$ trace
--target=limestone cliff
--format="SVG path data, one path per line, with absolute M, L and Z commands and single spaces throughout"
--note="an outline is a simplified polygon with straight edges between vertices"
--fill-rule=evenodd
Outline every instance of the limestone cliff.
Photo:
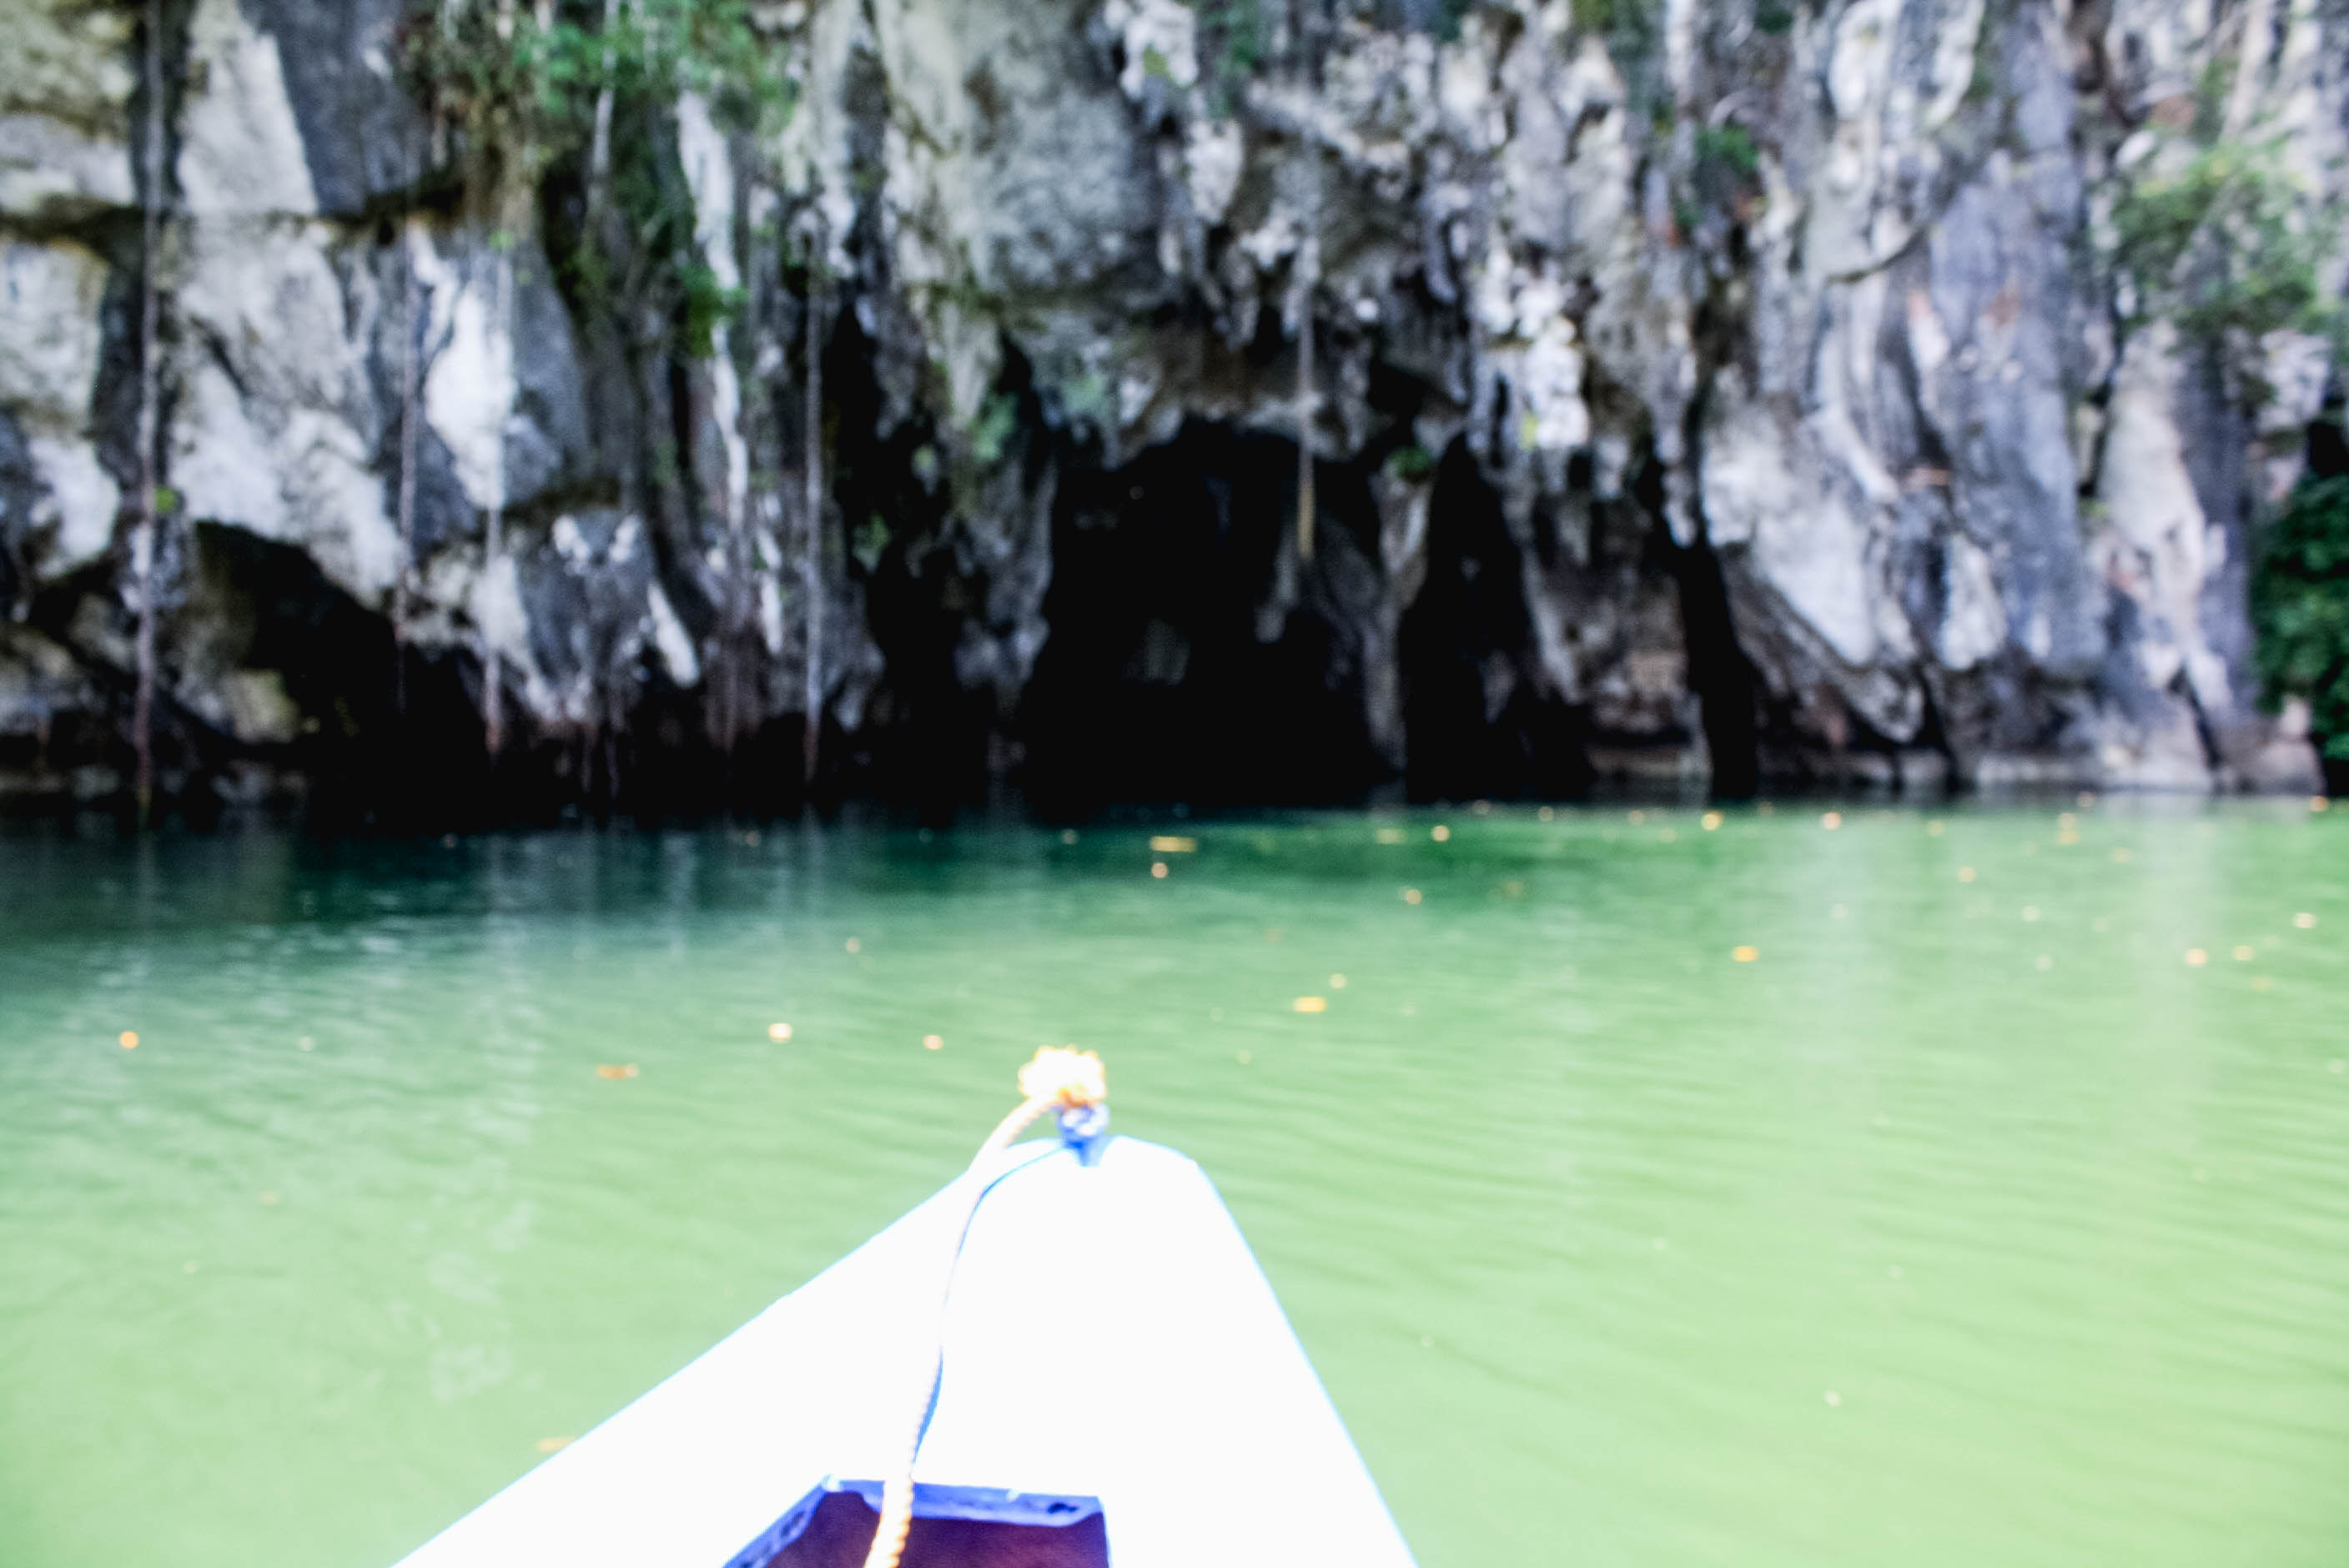
M 401 63 L 418 18 L 402 0 L 173 0 L 164 8 L 163 240 L 140 242 L 143 6 L 21 0 L 0 12 L 0 789 L 16 799 L 105 799 L 123 787 L 131 658 L 124 519 L 138 490 L 139 280 L 161 291 L 160 778 L 190 807 L 324 789 L 366 810 L 462 797 L 485 777 L 484 709 L 502 710 L 501 787 L 515 800 L 683 807 L 794 799 L 809 690 L 821 694 L 823 789 L 963 798 L 1006 780 L 1049 800 L 1565 793 L 1607 779 L 2207 788 L 2311 786 L 2304 716 L 2259 710 L 2246 586 L 2261 512 L 2291 484 L 2332 371 L 2324 341 L 2280 329 L 2236 348 L 2266 395 L 2142 302 L 2115 255 L 2114 208 L 2204 119 L 2271 144 L 2328 224 L 2349 138 L 2349 14 L 2334 0 L 1515 0 L 1465 6 L 1444 0 L 814 0 L 749 10 L 798 100 L 781 129 L 744 129 L 690 90 L 612 133 L 683 224 L 697 293 L 586 284 L 572 259 L 595 222 L 596 178 L 575 151 L 494 189 L 465 175 Z M 806 500 L 812 303 L 821 504 Z M 1308 552 L 1296 526 L 1299 438 L 1315 475 Z M 1310 338 L 1313 397 L 1299 430 L 1299 348 Z

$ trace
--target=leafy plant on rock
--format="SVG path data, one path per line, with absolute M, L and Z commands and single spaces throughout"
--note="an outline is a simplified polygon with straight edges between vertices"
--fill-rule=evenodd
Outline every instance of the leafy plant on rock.
M 2133 297 L 2133 318 L 2170 320 L 2190 343 L 2214 356 L 2247 405 L 2264 404 L 2271 393 L 2261 372 L 2262 339 L 2282 329 L 2323 334 L 2337 330 L 2340 314 L 2325 298 L 2320 275 L 2330 228 L 2323 205 L 2282 167 L 2280 144 L 2219 138 L 2200 147 L 2178 166 L 2131 182 L 2113 210 L 2117 261 Z
M 2304 480 L 2271 526 L 2251 591 L 2260 665 L 2271 701 L 2297 696 L 2310 702 L 2312 731 L 2326 758 L 2349 762 L 2349 475 Z

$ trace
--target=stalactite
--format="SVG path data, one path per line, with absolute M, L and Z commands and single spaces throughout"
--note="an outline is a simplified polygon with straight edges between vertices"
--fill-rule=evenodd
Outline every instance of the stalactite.
M 406 714 L 409 623 L 412 611 L 415 516 L 419 433 L 420 334 L 422 324 L 422 285 L 416 254 L 423 238 L 419 220 L 410 211 L 403 224 L 404 300 L 401 327 L 401 401 L 400 462 L 397 523 L 398 555 L 393 586 L 394 693 L 396 712 Z
M 598 88 L 594 112 L 586 192 L 586 229 L 591 237 L 599 229 L 608 198 L 610 173 L 611 129 L 615 106 L 616 55 L 611 39 L 623 13 L 623 0 L 604 0 L 603 31 L 606 40 L 601 55 L 603 78 Z
M 493 762 L 501 755 L 504 740 L 504 713 L 502 655 L 486 614 L 482 624 L 483 712 L 485 745 Z M 483 585 L 485 599 L 496 593 L 498 573 L 504 561 L 503 530 L 505 505 L 505 477 L 502 431 L 494 498 L 488 511 L 485 532 Z M 504 333 L 510 355 L 512 342 L 512 252 L 510 244 L 496 253 L 492 266 L 492 330 Z
M 1312 431 L 1318 407 L 1315 381 L 1314 297 L 1319 280 L 1319 229 L 1323 214 L 1319 149 L 1309 124 L 1300 119 L 1299 136 L 1305 191 L 1304 231 L 1298 252 L 1295 309 L 1298 326 L 1298 377 L 1296 395 L 1298 452 L 1296 542 L 1299 562 L 1311 561 L 1315 553 L 1316 500 Z M 1301 0 L 1295 27 L 1301 117 L 1309 114 L 1309 105 L 1319 87 L 1319 29 L 1313 15 L 1313 0 Z
M 502 752 L 504 727 L 502 656 L 489 626 L 481 628 L 481 657 L 483 671 L 483 717 L 485 748 L 493 760 Z M 485 553 L 485 579 L 492 576 L 502 555 L 503 506 L 492 506 L 487 514 Z
M 162 5 L 160 0 L 148 0 L 144 65 L 147 98 L 145 126 L 145 182 L 141 268 L 140 367 L 138 428 L 140 489 L 131 552 L 137 602 L 136 681 L 132 729 L 136 765 L 135 798 L 140 825 L 145 827 L 150 817 L 154 781 L 152 718 L 156 677 L 156 571 L 161 521 L 160 501 L 160 292 L 157 276 L 163 210 L 164 99 L 161 63 Z
M 812 785 L 818 770 L 824 686 L 822 657 L 823 625 L 823 516 L 826 500 L 823 447 L 823 412 L 822 363 L 826 308 L 826 250 L 823 220 L 819 215 L 812 227 L 806 324 L 805 501 L 807 537 L 804 560 L 806 647 L 805 706 L 802 741 L 803 782 Z
M 1314 556 L 1316 512 L 1313 429 L 1318 406 L 1315 381 L 1315 343 L 1313 294 L 1318 282 L 1319 242 L 1316 229 L 1319 218 L 1319 179 L 1310 180 L 1311 194 L 1308 207 L 1308 229 L 1299 249 L 1298 299 L 1299 366 L 1296 401 L 1298 448 L 1297 550 L 1300 561 L 1309 562 Z

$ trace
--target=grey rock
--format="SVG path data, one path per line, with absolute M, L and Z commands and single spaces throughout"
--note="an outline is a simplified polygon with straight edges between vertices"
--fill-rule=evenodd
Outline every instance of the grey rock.
M 743 304 L 697 359 L 668 301 L 585 314 L 558 286 L 534 191 L 464 191 L 453 217 L 407 212 L 438 171 L 397 59 L 399 0 L 193 0 L 166 281 L 167 477 L 195 517 L 303 552 L 334 590 L 378 614 L 406 602 L 409 645 L 474 671 L 494 653 L 529 733 L 660 724 L 641 744 L 675 746 L 680 701 L 718 745 L 796 726 L 812 652 L 846 758 L 879 755 L 890 727 L 983 714 L 988 767 L 1014 768 L 1056 589 L 1067 529 L 1122 526 L 1123 472 L 1143 459 L 1219 465 L 1204 494 L 1291 484 L 1278 444 L 1308 440 L 1327 476 L 1322 551 L 1309 569 L 1271 532 L 1236 553 L 1267 646 L 1310 624 L 1320 692 L 1382 768 L 1416 777 L 1411 648 L 1432 570 L 1493 625 L 1444 630 L 1476 658 L 1474 727 L 1528 756 L 1569 731 L 1584 774 L 1684 779 L 1740 728 L 1701 705 L 1744 702 L 1763 769 L 1881 789 L 2048 784 L 2302 788 L 2315 777 L 2303 723 L 2261 710 L 2246 596 L 2257 531 L 2327 375 L 2323 344 L 2261 345 L 2286 394 L 2247 414 L 2188 344 L 2129 315 L 2110 257 L 2110 205 L 2215 47 L 2178 0 L 2120 0 L 2096 15 L 1947 0 L 1838 0 L 1769 34 L 1730 0 L 1671 8 L 1646 44 L 1586 34 L 1556 0 L 1340 5 L 1312 87 L 1277 62 L 1243 79 L 1181 0 L 825 0 L 759 12 L 801 77 L 794 122 L 763 147 L 684 102 L 650 150 L 691 208 L 694 256 Z M 124 645 L 105 562 L 129 408 L 96 368 L 124 362 L 135 245 L 127 27 L 77 0 L 25 0 L 1 25 L 0 222 L 15 290 L 0 324 L 0 603 L 50 606 L 0 657 L 0 681 L 108 725 Z M 2292 8 L 2257 100 L 2299 167 L 2339 198 L 2349 97 L 2337 7 Z M 227 735 L 215 770 L 244 768 L 278 719 L 187 592 L 168 631 L 189 710 Z M 811 517 L 800 490 L 806 401 L 802 236 L 819 228 L 836 311 L 827 361 L 827 503 Z M 1181 685 L 1195 650 L 1174 631 L 1143 636 L 1134 680 Z M 398 529 L 409 332 L 418 354 L 413 533 Z M 1316 335 L 1319 407 L 1300 431 L 1295 382 L 1299 333 Z M 1716 565 L 1726 604 L 1682 598 L 1695 562 Z M 1299 268 L 1318 254 L 1319 283 L 1300 316 Z

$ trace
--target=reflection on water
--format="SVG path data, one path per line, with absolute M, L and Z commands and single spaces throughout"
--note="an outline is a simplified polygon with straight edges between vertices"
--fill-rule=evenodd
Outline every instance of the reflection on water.
M 1955 812 L 1609 810 L 1321 818 L 1060 832 L 856 830 L 330 846 L 254 836 L 129 847 L 36 835 L 0 841 L 0 1552 L 13 1568 L 146 1560 L 165 1541 L 181 1566 L 385 1563 L 869 1233 L 951 1173 L 1009 1103 L 1013 1068 L 1040 1043 L 1078 1041 L 1107 1055 L 1120 1128 L 1195 1153 L 1221 1181 L 1425 1563 L 2332 1563 L 2349 1537 L 2349 823 L 2292 805 Z

